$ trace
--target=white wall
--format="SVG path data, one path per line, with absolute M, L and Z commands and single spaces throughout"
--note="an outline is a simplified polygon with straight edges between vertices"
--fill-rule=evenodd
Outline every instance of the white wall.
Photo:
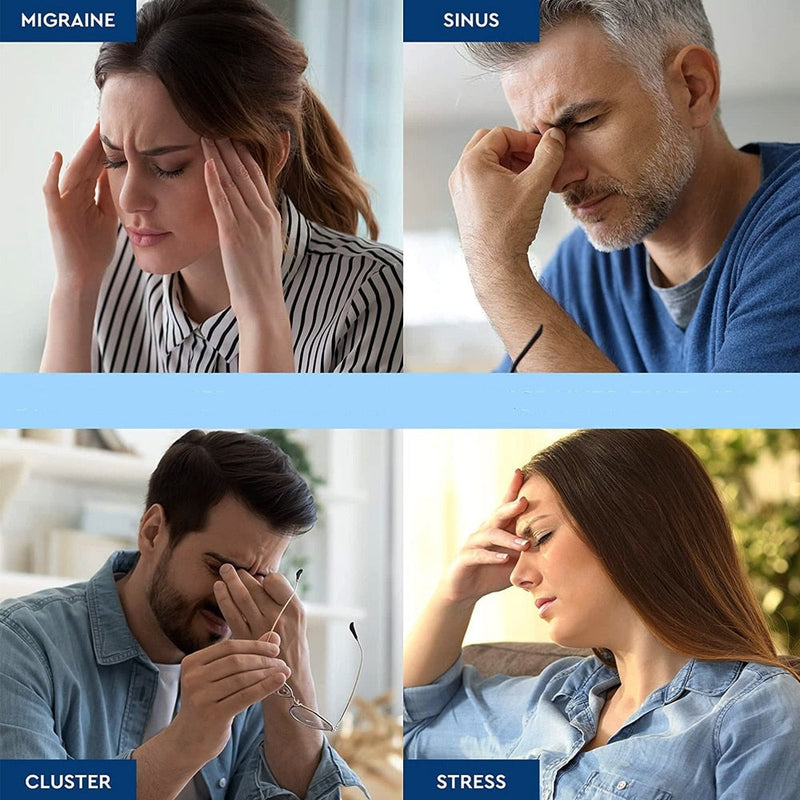
M 446 258 L 440 254 L 424 256 L 424 239 L 416 239 L 415 234 L 456 230 L 446 182 L 465 144 L 477 128 L 515 124 L 503 98 L 497 76 L 485 74 L 466 59 L 460 45 L 418 43 L 404 45 L 405 98 L 404 133 L 404 215 L 407 247 L 405 300 L 407 328 L 405 338 L 406 363 L 408 371 L 486 371 L 496 365 L 503 349 L 471 294 L 468 278 L 457 245 Z M 751 141 L 800 141 L 800 75 L 795 62 L 800 11 L 794 0 L 767 0 L 756 13 L 750 0 L 705 0 L 705 6 L 715 34 L 722 72 L 721 116 L 732 142 L 738 146 Z M 550 197 L 533 251 L 540 265 L 547 262 L 561 238 L 574 227 L 574 221 L 557 198 Z M 438 302 L 445 289 L 448 303 Z
M 316 643 L 315 675 L 320 682 L 320 698 L 326 698 L 322 714 L 338 715 L 345 703 L 357 669 L 357 651 L 348 631 L 349 620 L 355 620 L 365 654 L 364 670 L 357 694 L 368 699 L 394 688 L 395 707 L 399 710 L 399 674 L 400 630 L 398 597 L 402 578 L 400 561 L 396 556 L 400 534 L 398 499 L 401 483 L 396 454 L 398 443 L 390 430 L 295 430 L 291 436 L 305 444 L 316 473 L 326 480 L 317 497 L 324 511 L 317 527 L 290 545 L 290 552 L 302 552 L 309 557 L 305 576 L 312 589 L 305 601 L 327 608 L 334 618 L 326 623 L 314 622 L 312 641 Z M 69 458 L 76 457 L 74 467 L 56 452 L 46 450 L 52 445 L 12 437 L 10 431 L 0 431 L 0 571 L 27 572 L 33 569 L 33 555 L 37 540 L 54 528 L 78 529 L 85 502 L 127 503 L 142 512 L 147 479 L 165 447 L 184 432 L 176 430 L 124 431 L 125 442 L 135 443 L 142 456 L 140 465 L 126 458 L 124 471 L 108 463 L 107 469 L 81 469 L 81 464 L 100 452 L 71 449 Z M 22 464 L 21 474 L 13 475 L 15 465 Z M 341 608 L 353 611 L 341 616 Z
M 0 371 L 38 371 L 45 336 L 49 296 L 53 281 L 54 269 L 41 189 L 54 150 L 60 150 L 68 160 L 89 133 L 96 119 L 98 98 L 92 75 L 98 43 L 3 43 L 0 48 L 0 269 L 3 279 L 3 312 L 0 316 Z M 300 24 L 310 34 L 310 79 L 332 111 L 352 145 L 360 171 L 373 190 L 383 240 L 400 247 L 402 232 L 400 197 L 401 192 L 402 80 L 399 6 L 375 0 L 348 0 L 346 6 L 335 0 L 298 0 Z M 334 40 L 326 18 L 360 21 L 361 28 L 341 30 Z M 335 78 L 358 85 L 344 89 L 332 80 L 331 63 L 347 65 Z M 359 103 L 369 97 L 368 116 Z
M 0 184 L 2 191 L 0 202 L 0 270 L 3 281 L 3 312 L 0 316 L 0 336 L 6 344 L 0 353 L 0 371 L 37 371 L 44 342 L 48 301 L 54 274 L 51 249 L 41 189 L 47 169 L 54 152 L 59 149 L 69 158 L 89 133 L 96 117 L 97 93 L 91 73 L 98 45 L 86 43 L 31 44 L 27 43 L 4 43 L 0 48 Z

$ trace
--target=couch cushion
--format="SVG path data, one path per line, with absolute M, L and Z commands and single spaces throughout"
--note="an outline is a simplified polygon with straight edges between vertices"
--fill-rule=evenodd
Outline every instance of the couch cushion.
M 559 658 L 575 655 L 582 656 L 592 655 L 590 650 L 581 650 L 561 647 L 552 643 L 526 642 L 499 642 L 467 645 L 462 652 L 465 663 L 473 665 L 484 676 L 503 674 L 511 676 L 536 675 L 546 666 Z M 782 656 L 781 660 L 789 666 L 800 672 L 800 656 Z
M 550 663 L 560 658 L 573 655 L 584 656 L 592 654 L 590 650 L 579 650 L 561 647 L 552 643 L 506 642 L 467 645 L 462 652 L 464 661 L 474 666 L 483 675 L 504 674 L 510 676 L 536 675 Z

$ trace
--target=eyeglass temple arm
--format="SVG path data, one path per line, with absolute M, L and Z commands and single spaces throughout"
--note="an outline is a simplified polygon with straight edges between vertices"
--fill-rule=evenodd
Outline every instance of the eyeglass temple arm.
M 340 716 L 334 726 L 334 730 L 337 730 L 352 702 L 360 677 L 362 669 L 364 653 L 356 631 L 354 622 L 350 622 L 349 629 L 359 649 L 359 664 L 354 683 L 348 699 Z
M 278 622 L 286 609 L 296 595 L 298 588 L 300 578 L 303 573 L 303 568 L 297 570 L 295 577 L 295 584 L 291 594 L 280 610 L 272 625 L 268 635 L 274 632 Z

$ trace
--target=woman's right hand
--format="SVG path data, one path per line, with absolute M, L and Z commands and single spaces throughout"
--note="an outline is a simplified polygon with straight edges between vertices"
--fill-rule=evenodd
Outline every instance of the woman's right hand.
M 99 123 L 96 123 L 90 134 L 67 167 L 59 186 L 59 180 L 63 159 L 61 153 L 56 152 L 50 165 L 43 189 L 57 270 L 57 281 L 64 281 L 72 287 L 89 285 L 99 287 L 105 269 L 112 259 L 115 247 L 118 221 L 109 186 L 105 155 L 99 137 Z
M 518 496 L 524 481 L 521 470 L 516 470 L 501 504 L 489 518 L 468 538 L 409 635 L 404 651 L 403 683 L 407 687 L 427 685 L 444 673 L 458 658 L 475 603 L 484 595 L 510 587 L 510 576 L 520 552 L 527 550 L 530 545 L 528 541 L 515 537 L 516 518 L 527 510 L 527 499 Z
M 531 543 L 515 535 L 516 518 L 527 509 L 527 498 L 517 496 L 524 482 L 523 472 L 516 470 L 501 504 L 494 512 L 467 540 L 448 570 L 439 589 L 452 602 L 474 602 L 484 595 L 510 587 L 510 577 L 520 553 L 528 549 Z

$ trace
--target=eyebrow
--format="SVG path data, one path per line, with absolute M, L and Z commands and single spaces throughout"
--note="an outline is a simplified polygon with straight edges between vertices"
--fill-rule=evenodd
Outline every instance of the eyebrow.
M 561 128 L 566 127 L 574 123 L 577 118 L 589 112 L 597 110 L 601 106 L 605 105 L 605 101 L 598 99 L 592 99 L 571 104 L 562 110 L 556 121 L 551 124 L 551 127 Z
M 194 145 L 174 145 L 155 148 L 139 152 L 138 155 L 148 156 L 152 157 L 185 150 L 190 148 Z M 105 135 L 101 135 L 100 139 L 108 148 L 121 153 L 124 149 L 112 143 Z
M 266 577 L 268 573 L 264 572 L 257 572 L 253 573 L 248 567 L 238 564 L 233 560 L 223 555 L 213 552 L 206 552 L 205 555 L 220 562 L 220 565 L 227 563 L 231 564 L 236 570 L 242 570 L 251 574 L 255 577 Z
M 530 540 L 533 539 L 535 532 L 532 525 L 539 520 L 552 516 L 549 514 L 542 514 L 527 520 L 523 529 L 515 534 L 518 538 L 522 538 Z

